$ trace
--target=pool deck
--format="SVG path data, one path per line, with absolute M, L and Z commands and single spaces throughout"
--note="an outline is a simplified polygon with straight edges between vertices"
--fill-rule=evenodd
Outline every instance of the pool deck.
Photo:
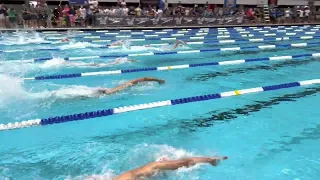
M 22 28 L 16 28 L 0 29 L 0 31 L 22 31 L 20 30 L 27 31 L 58 31 L 79 30 L 87 31 L 94 30 L 132 30 L 153 29 L 167 29 L 165 28 L 174 29 L 197 28 L 220 28 L 227 27 L 225 28 L 232 27 L 248 27 L 253 26 L 257 27 L 266 26 L 292 26 L 297 25 L 295 26 L 308 25 L 319 25 L 320 23 L 320 22 L 316 22 L 318 23 L 297 23 L 277 24 L 251 24 L 231 25 L 211 25 L 191 26 L 157 26 L 147 27 L 143 26 L 137 27 L 132 26 L 124 27 L 93 27 L 89 28 L 83 27 L 60 28 L 36 28 L 38 29 L 30 28 L 26 28 L 28 29 Z

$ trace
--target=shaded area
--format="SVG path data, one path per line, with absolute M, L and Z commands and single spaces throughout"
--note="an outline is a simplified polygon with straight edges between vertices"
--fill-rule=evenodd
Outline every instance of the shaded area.
M 116 142 L 118 143 L 124 140 L 129 143 L 128 139 L 134 139 L 145 138 L 145 136 L 151 136 L 163 134 L 168 134 L 168 131 L 175 131 L 179 135 L 187 135 L 191 132 L 195 132 L 200 128 L 205 128 L 210 127 L 217 123 L 228 122 L 237 118 L 240 116 L 248 116 L 254 113 L 281 103 L 282 102 L 293 102 L 300 98 L 314 95 L 320 92 L 320 87 L 315 88 L 308 88 L 302 92 L 275 97 L 267 101 L 256 101 L 252 104 L 245 105 L 239 108 L 224 111 L 214 110 L 209 112 L 205 115 L 210 117 L 202 117 L 191 119 L 172 120 L 168 123 L 164 125 L 155 126 L 149 127 L 144 128 L 138 131 L 128 132 L 121 134 L 115 134 L 108 136 L 97 136 L 92 139 L 99 141 L 112 142 Z
M 314 62 L 319 62 L 320 60 L 320 59 L 316 59 L 312 58 L 308 60 L 288 60 L 282 61 L 276 64 L 264 65 L 260 65 L 252 67 L 242 68 L 233 69 L 222 71 L 221 71 L 206 73 L 195 74 L 194 76 L 185 78 L 188 81 L 206 81 L 219 76 L 227 76 L 233 73 L 237 73 L 242 74 L 246 73 L 250 71 L 261 70 L 268 70 L 272 71 L 277 70 L 282 67 L 294 67 L 302 65 L 305 65 Z
M 223 51 L 215 52 L 205 52 L 201 53 L 196 57 L 192 56 L 181 58 L 178 56 L 182 54 L 174 54 L 168 58 L 167 56 L 163 57 L 164 56 L 158 56 L 159 61 L 146 61 L 142 62 L 146 65 L 151 66 L 157 66 L 161 65 L 161 66 L 165 63 L 175 62 L 176 65 L 179 62 L 185 62 L 186 60 L 190 60 L 194 59 L 198 60 L 200 59 L 211 58 L 207 61 L 213 61 L 215 57 L 227 57 L 235 55 L 235 54 L 240 55 L 257 55 L 261 53 L 262 52 L 279 52 L 286 51 L 289 49 L 293 49 L 291 48 L 282 48 L 278 49 L 274 48 L 272 49 L 265 49 L 249 50 L 231 51 L 227 51 L 221 52 Z M 314 46 L 310 47 L 299 47 L 300 50 L 309 48 L 313 48 L 315 49 L 311 52 L 319 52 L 315 50 L 320 48 L 318 47 L 320 46 Z M 194 55 L 196 54 L 191 54 Z M 214 53 L 214 58 L 213 56 Z M 265 57 L 267 56 L 262 56 Z
M 273 141 L 273 143 L 268 144 L 265 146 L 276 144 L 280 146 L 277 148 L 270 149 L 264 152 L 259 153 L 257 159 L 261 159 L 268 158 L 272 155 L 273 156 L 277 155 L 276 154 L 288 151 L 292 151 L 292 146 L 296 145 L 300 145 L 304 142 L 302 141 L 311 140 L 319 140 L 320 138 L 320 124 L 318 124 L 313 128 L 305 128 L 300 134 L 300 135 L 292 137 L 288 136 L 284 136 L 283 138 L 289 140 L 277 141 Z

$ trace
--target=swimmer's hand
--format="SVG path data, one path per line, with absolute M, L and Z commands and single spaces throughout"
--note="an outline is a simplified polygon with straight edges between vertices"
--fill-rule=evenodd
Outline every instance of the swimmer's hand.
M 157 82 L 160 84 L 165 84 L 165 80 L 159 79 Z
M 211 158 L 210 164 L 213 166 L 217 166 L 218 164 L 221 160 L 225 160 L 229 158 L 227 156 L 223 156 L 221 157 L 215 157 Z

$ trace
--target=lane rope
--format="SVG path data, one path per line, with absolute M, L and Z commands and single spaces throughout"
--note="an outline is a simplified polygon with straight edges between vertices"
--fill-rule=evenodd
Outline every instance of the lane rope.
M 177 51 L 157 52 L 134 53 L 132 54 L 117 54 L 111 55 L 89 56 L 67 57 L 62 58 L 65 60 L 69 60 L 71 61 L 78 60 L 95 59 L 114 58 L 129 57 L 146 56 L 163 55 L 182 54 L 193 53 L 214 52 L 224 52 L 229 51 L 252 50 L 258 50 L 273 49 L 280 48 L 301 47 L 305 47 L 316 46 L 320 44 L 320 42 L 311 42 L 309 43 L 303 43 L 283 44 L 271 45 L 249 46 L 238 47 L 220 48 L 216 48 L 210 49 L 210 48 L 194 50 Z M 7 60 L 3 62 L 24 62 L 29 63 L 45 61 L 54 59 L 54 57 L 43 57 L 41 58 L 36 58 L 29 60 Z
M 211 28 L 199 28 L 183 29 L 179 28 L 175 29 L 168 29 L 166 28 L 158 30 L 98 30 L 94 32 L 99 33 L 106 33 L 110 32 L 113 33 L 117 32 L 121 33 L 136 32 L 164 32 L 181 31 L 200 30 L 208 30 L 210 29 L 219 30 L 236 29 L 234 30 L 243 29 L 257 29 L 261 30 L 266 29 L 273 30 L 282 29 L 291 30 L 296 28 L 305 29 L 315 27 L 320 27 L 317 25 L 295 25 L 293 26 L 264 26 L 256 27 L 258 26 L 244 27 L 231 27 Z M 46 34 L 53 34 L 60 33 L 57 31 L 44 31 L 41 33 Z M 73 32 L 80 33 L 91 32 L 93 31 L 71 31 Z
M 203 41 L 194 41 L 184 42 L 188 45 L 199 45 L 206 44 L 204 45 L 217 44 L 229 44 L 247 42 L 268 42 L 281 41 L 298 40 L 302 40 L 319 39 L 320 35 L 318 36 L 297 36 L 278 38 L 268 37 L 270 38 L 261 38 L 243 39 L 239 39 L 235 40 L 231 39 L 217 40 L 212 40 L 206 39 Z M 0 52 L 7 53 L 25 52 L 32 51 L 60 51 L 71 50 L 67 48 L 60 48 L 56 47 L 58 48 L 38 48 L 26 50 L 20 49 L 10 50 L 6 50 L 0 51 Z M 80 49 L 88 48 L 93 49 L 99 48 L 106 49 L 118 49 L 124 47 L 122 46 L 112 46 L 100 45 L 102 46 L 92 47 L 85 47 Z M 150 44 L 151 48 L 153 46 L 168 46 L 171 44 L 169 43 L 157 43 L 155 44 Z
M 0 124 L 0 131 L 25 128 L 36 126 L 42 126 L 60 123 L 64 123 L 74 121 L 84 120 L 89 119 L 114 115 L 128 112 L 141 110 L 176 105 L 205 101 L 223 98 L 233 96 L 239 96 L 244 94 L 257 93 L 267 91 L 271 91 L 290 88 L 315 84 L 320 84 L 320 79 L 313 79 L 311 80 L 307 80 L 295 82 L 281 84 L 268 86 L 258 87 L 247 89 L 235 90 L 226 92 L 211 94 L 182 98 L 155 102 L 133 105 L 126 106 L 109 109 L 87 112 L 69 115 L 52 117 L 40 119 L 36 119 L 19 122 L 10 123 L 6 124 Z
M 152 40 L 175 40 L 180 39 L 180 40 L 197 39 L 197 38 L 199 39 L 199 37 L 195 36 L 194 36 L 187 38 L 183 38 L 181 39 L 181 37 L 175 38 L 167 38 L 149 39 Z M 85 41 L 88 42 L 98 43 L 103 42 L 109 42 L 112 40 L 108 39 L 104 39 L 106 40 L 101 39 L 99 40 Z M 64 44 L 67 42 L 48 42 L 36 43 L 36 42 L 32 44 Z M 245 35 L 241 35 L 241 37 L 252 37 L 255 35 L 249 34 L 243 34 Z M 218 37 L 217 38 L 217 39 L 224 38 L 233 37 L 229 35 L 227 36 L 223 35 Z M 147 39 L 140 38 L 139 39 L 135 39 L 132 41 L 144 41 Z M 270 34 L 265 34 L 265 36 L 276 36 L 275 34 L 271 33 L 272 34 L 268 33 Z M 10 46 L 10 44 L 9 44 L 3 44 L 1 45 Z M 320 28 L 320 26 L 316 26 L 316 28 Z M 318 30 L 316 29 L 310 29 L 316 31 Z M 290 33 L 289 33 L 288 35 L 295 35 Z M 294 29 L 292 28 L 285 28 L 288 29 Z M 303 31 L 303 29 L 302 30 L 300 29 L 299 31 Z M 200 38 L 201 39 L 205 39 L 201 37 Z M 309 27 L 304 27 L 304 28 L 308 28 Z M 292 27 L 296 27 L 298 26 L 294 26 Z M 308 33 L 312 33 L 314 32 L 310 32 Z M 28 43 L 31 44 L 33 43 Z
M 86 42 L 95 42 L 98 40 L 87 40 L 90 39 L 96 39 L 101 40 L 98 42 L 103 42 L 103 40 L 114 41 L 120 40 L 126 38 L 130 38 L 131 41 L 146 41 L 144 40 L 154 41 L 163 40 L 161 41 L 174 40 L 182 40 L 203 39 L 208 39 L 206 38 L 215 39 L 234 38 L 255 37 L 281 37 L 286 36 L 307 35 L 319 35 L 319 32 L 310 32 L 290 33 L 269 33 L 261 34 L 246 32 L 247 33 L 227 34 L 216 35 L 211 35 L 207 33 L 200 33 L 195 36 L 196 35 L 188 35 L 180 34 L 172 36 L 168 36 L 158 37 L 159 36 L 153 37 L 148 37 L 142 36 L 137 37 L 133 36 L 126 36 L 128 35 L 111 37 L 107 36 L 103 37 L 104 36 L 89 36 L 86 38 L 75 38 L 79 41 Z
M 185 37 L 198 36 L 206 36 L 217 37 L 220 35 L 229 35 L 238 36 L 244 34 L 251 34 L 257 36 L 261 35 L 266 34 L 266 36 L 271 36 L 273 35 L 269 33 L 276 33 L 276 35 L 297 35 L 302 34 L 307 35 L 314 34 L 320 30 L 320 28 L 316 28 L 318 29 L 309 29 L 312 31 L 306 31 L 302 30 L 291 32 L 293 31 L 281 30 L 277 30 L 276 32 L 270 31 L 258 31 L 256 32 L 251 30 L 249 31 L 219 31 L 215 32 L 209 31 L 194 31 L 196 32 L 188 31 L 182 31 L 175 33 L 147 34 L 141 33 L 129 34 L 103 35 L 87 35 L 85 36 L 79 35 L 71 38 L 80 39 L 101 39 L 106 38 L 112 40 L 116 39 L 117 38 L 150 38 L 154 39 L 154 37 L 168 38 L 169 37 L 177 37 L 181 36 Z M 50 40 L 58 40 L 63 38 L 61 37 L 45 37 L 45 39 Z
M 180 69 L 184 69 L 196 67 L 229 65 L 235 65 L 244 63 L 248 63 L 264 61 L 270 61 L 291 60 L 306 57 L 311 57 L 318 58 L 320 57 L 320 53 L 314 53 L 312 54 L 301 54 L 289 56 L 278 56 L 268 57 L 256 58 L 237 60 L 232 60 L 216 62 L 211 62 L 192 64 L 174 65 L 158 67 L 141 68 L 135 69 L 116 70 L 108 71 L 88 72 L 71 74 L 49 75 L 32 77 L 24 78 L 24 80 L 38 80 L 59 79 L 74 78 L 90 76 L 99 76 L 114 75 L 119 74 L 134 73 L 138 72 L 155 71 L 162 71 Z

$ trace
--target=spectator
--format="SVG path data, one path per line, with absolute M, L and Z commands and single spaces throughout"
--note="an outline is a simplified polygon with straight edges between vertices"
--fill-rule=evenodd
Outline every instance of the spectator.
M 255 23 L 255 13 L 252 8 L 249 8 L 246 13 L 247 18 L 248 18 L 251 23 Z M 273 8 L 272 13 L 274 10 Z
M 210 10 L 207 6 L 204 13 L 204 17 L 208 17 L 212 16 L 211 8 Z
M 305 6 L 304 14 L 305 18 L 305 22 L 309 22 L 309 20 L 310 10 L 308 6 Z
M 140 7 L 140 3 L 139 5 L 135 10 L 136 17 L 137 16 L 141 16 L 141 11 L 142 11 Z
M 69 15 L 70 9 L 70 7 L 66 4 L 63 9 L 62 14 L 63 12 L 63 18 L 62 19 L 64 27 L 65 26 L 70 26 L 70 15 L 69 17 L 70 13 Z
M 128 12 L 130 11 L 128 9 L 125 4 L 123 7 L 122 5 L 122 14 L 120 15 L 124 16 L 128 16 Z
M 0 6 L 0 27 L 3 28 L 5 27 L 5 16 L 6 10 L 3 5 L 2 3 Z
M 88 8 L 86 16 L 86 20 L 88 22 L 86 23 L 89 27 L 93 25 L 94 20 L 93 17 L 93 13 L 92 9 Z
M 224 13 L 223 10 L 223 8 L 219 8 L 218 13 L 218 17 L 222 17 Z
M 130 6 L 129 9 L 128 15 L 133 16 L 135 15 L 135 10 L 134 6 Z
M 82 27 L 83 26 L 87 25 L 86 24 L 86 21 L 87 11 L 82 5 L 79 10 L 80 18 Z
M 30 26 L 30 16 L 26 8 L 24 8 L 22 16 L 23 22 L 24 29 L 25 28 L 29 28 Z
M 189 8 L 185 8 L 185 16 L 190 16 L 190 9 Z
M 156 15 L 156 10 L 154 6 L 153 8 L 150 4 L 149 7 L 148 15 L 153 17 L 154 16 Z
M 16 11 L 12 8 L 10 8 L 8 12 L 10 24 L 12 28 L 13 27 L 16 28 L 16 15 L 17 17 Z
M 298 15 L 297 8 L 294 6 L 292 10 L 292 22 L 297 22 L 298 18 Z
M 304 17 L 304 12 L 302 8 L 298 8 L 297 12 L 298 12 L 299 17 L 299 21 L 297 22 L 302 22 L 302 21 Z
M 199 5 L 195 4 L 193 9 L 192 10 L 192 14 L 193 16 L 197 16 L 198 15 L 198 11 L 197 8 L 198 10 L 198 6 Z
M 31 28 L 35 28 L 39 25 L 37 23 L 38 19 L 38 16 L 36 7 L 33 3 L 31 6 L 30 4 L 30 8 L 29 12 L 31 17 Z
M 254 14 L 256 23 L 259 23 L 262 17 L 261 15 L 263 14 L 260 12 L 260 8 L 255 8 L 254 10 Z M 231 12 L 230 15 L 232 15 Z
M 280 23 L 284 23 L 284 13 L 285 13 L 283 9 L 278 8 L 277 10 L 276 8 L 276 13 L 277 21 L 278 25 Z
M 163 11 L 166 11 L 168 9 L 169 5 L 167 0 L 165 0 L 164 4 L 164 8 Z
M 142 16 L 148 16 L 149 12 L 147 8 L 145 7 L 143 7 L 142 12 Z
M 69 9 L 69 14 L 70 24 L 71 26 L 75 26 L 75 22 L 77 18 L 76 15 L 76 11 L 74 7 L 72 6 L 70 10 Z
M 46 27 L 52 27 L 52 23 L 51 19 L 53 18 L 53 13 L 50 8 L 49 8 L 47 4 L 44 4 L 45 19 L 46 23 Z
M 290 17 L 292 13 L 290 7 L 288 7 L 285 11 L 285 17 L 286 21 L 285 19 L 286 22 L 291 22 Z
M 161 18 L 163 15 L 163 10 L 159 8 L 157 11 L 157 13 L 156 13 L 158 18 Z
M 126 6 L 126 4 L 125 0 L 122 0 L 121 5 L 122 6 Z
M 47 18 L 44 6 L 38 6 L 38 14 L 39 12 L 38 19 L 39 17 L 38 27 L 40 27 L 44 28 L 46 25 L 46 20 Z
M 175 9 L 175 15 L 176 15 L 180 16 L 184 14 L 184 7 L 182 6 L 180 0 L 178 4 L 178 5 Z

